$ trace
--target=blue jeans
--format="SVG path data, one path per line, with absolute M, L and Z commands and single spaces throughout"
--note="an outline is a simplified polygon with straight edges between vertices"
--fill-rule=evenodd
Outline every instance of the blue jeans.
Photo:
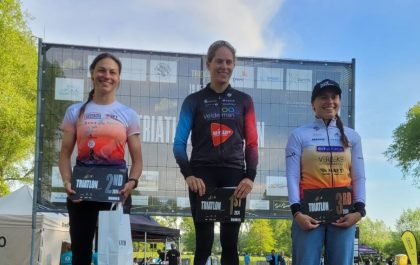
M 292 255 L 293 265 L 319 265 L 323 249 L 324 247 L 324 257 L 325 265 L 353 265 L 355 229 L 355 225 L 348 228 L 343 228 L 337 227 L 331 224 L 322 224 L 318 227 L 314 229 L 306 231 L 301 229 L 297 222 L 293 220 L 292 229 Z

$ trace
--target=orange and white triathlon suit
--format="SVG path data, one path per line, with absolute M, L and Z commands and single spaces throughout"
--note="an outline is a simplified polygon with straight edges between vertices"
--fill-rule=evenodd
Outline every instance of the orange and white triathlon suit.
M 315 189 L 341 187 L 352 187 L 352 202 L 365 202 L 365 176 L 361 140 L 357 132 L 350 128 L 344 126 L 344 132 L 349 141 L 350 147 L 345 148 L 342 144 L 340 138 L 341 134 L 336 125 L 336 120 L 332 120 L 327 126 L 322 119 L 316 119 L 315 121 L 298 128 L 294 129 L 289 137 L 286 149 L 286 173 L 288 185 L 288 194 L 290 206 L 296 203 L 300 203 L 303 199 L 303 190 L 308 189 Z
M 76 103 L 70 106 L 67 110 L 60 128 L 64 132 L 76 133 L 77 149 L 77 161 L 87 166 L 94 165 L 125 165 L 124 154 L 125 156 L 125 147 L 128 137 L 135 134 L 140 134 L 139 120 L 136 112 L 131 108 L 116 101 L 110 104 L 104 105 L 97 104 L 92 101 L 87 104 L 83 117 L 78 119 L 80 108 L 83 103 Z

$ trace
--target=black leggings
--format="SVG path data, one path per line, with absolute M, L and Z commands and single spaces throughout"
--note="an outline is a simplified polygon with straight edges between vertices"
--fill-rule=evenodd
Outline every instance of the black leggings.
M 97 226 L 99 211 L 110 210 L 112 203 L 105 202 L 83 201 L 79 203 L 75 203 L 68 199 L 67 200 L 67 207 L 69 215 L 70 232 L 72 256 L 72 265 L 90 265 L 92 260 L 93 239 L 95 239 L 95 247 L 97 247 L 97 237 L 94 236 L 97 232 Z M 124 213 L 129 213 L 131 206 L 131 196 L 129 196 L 123 206 Z
M 196 237 L 196 247 L 194 261 L 194 265 L 204 265 L 211 254 L 214 238 L 214 222 L 195 222 L 196 204 L 196 198 L 197 194 L 189 190 L 189 195 L 192 214 L 194 221 Z M 201 178 L 206 186 L 206 190 L 217 187 L 230 187 L 237 186 L 244 177 L 244 170 L 231 168 L 217 167 L 199 167 L 193 169 L 195 177 Z M 220 223 L 220 240 L 222 249 L 221 260 L 221 265 L 239 265 L 239 260 L 237 247 L 239 231 L 240 229 L 241 223 Z
M 110 210 L 111 203 L 100 202 L 84 201 L 77 203 L 67 200 L 67 207 L 69 215 L 72 258 L 72 265 L 90 265 L 92 260 L 93 241 L 96 230 L 99 211 L 102 210 Z

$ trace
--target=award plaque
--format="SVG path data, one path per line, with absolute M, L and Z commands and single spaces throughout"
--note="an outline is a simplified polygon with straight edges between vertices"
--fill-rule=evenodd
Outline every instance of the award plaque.
M 197 222 L 244 222 L 245 212 L 246 199 L 237 199 L 233 194 L 236 187 L 220 187 L 222 188 L 217 188 L 209 192 L 202 196 L 197 195 L 196 210 L 196 215 L 195 217 Z
M 72 180 L 71 178 L 72 189 L 76 191 L 76 194 L 70 196 L 70 199 L 75 200 L 79 199 L 87 201 L 114 202 L 122 201 L 122 196 L 118 193 L 123 187 L 127 180 L 127 169 L 123 168 L 103 167 L 85 167 L 75 166 L 73 169 Z
M 351 211 L 352 207 L 352 187 L 339 187 L 335 188 L 310 189 L 304 190 L 304 199 L 302 203 L 302 213 L 310 216 L 315 219 L 324 223 L 329 223 L 334 222 Z

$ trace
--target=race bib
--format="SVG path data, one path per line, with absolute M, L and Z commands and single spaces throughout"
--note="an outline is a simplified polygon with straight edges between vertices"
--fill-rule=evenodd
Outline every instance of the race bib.
M 246 199 L 236 199 L 234 195 L 235 187 L 223 187 L 221 188 L 217 188 L 210 192 L 202 196 L 197 195 L 196 214 L 195 218 L 197 222 L 215 222 L 244 222 L 245 213 Z
M 302 203 L 302 213 L 310 216 L 315 219 L 324 223 L 329 223 L 334 222 L 351 211 L 352 207 L 352 187 L 339 187 L 335 188 L 310 189 L 304 190 L 304 199 Z
M 76 191 L 75 195 L 70 196 L 71 200 L 80 199 L 88 201 L 113 202 L 123 201 L 123 196 L 118 193 L 123 187 L 127 180 L 127 168 L 97 167 L 86 167 L 74 166 L 71 183 L 72 185 L 72 189 Z

